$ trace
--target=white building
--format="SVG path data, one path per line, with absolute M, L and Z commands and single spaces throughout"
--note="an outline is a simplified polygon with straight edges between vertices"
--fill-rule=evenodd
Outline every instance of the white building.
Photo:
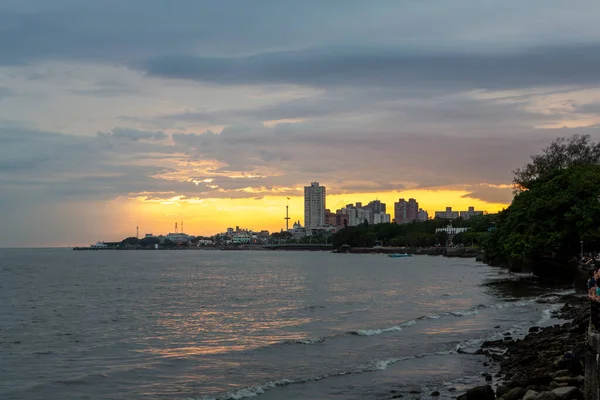
M 326 193 L 326 189 L 324 186 L 320 186 L 318 182 L 312 182 L 310 186 L 304 186 L 304 224 L 306 229 L 313 229 L 325 226 Z
M 236 234 L 232 237 L 232 242 L 235 244 L 244 244 L 251 243 L 253 240 L 253 236 L 251 233 L 245 232 L 241 232 Z
M 468 231 L 470 228 L 464 227 L 454 227 L 450 224 L 444 228 L 437 228 L 435 233 L 444 232 L 449 235 L 455 235 L 464 232 Z
M 385 212 L 379 212 L 381 213 L 377 213 L 373 214 L 373 224 L 390 223 L 391 219 L 391 218 L 390 214 L 386 214 Z
M 162 244 L 166 239 L 167 239 L 171 241 L 173 243 L 187 243 L 194 239 L 195 238 L 194 236 L 190 236 L 184 233 L 168 233 L 166 236 L 162 237 L 162 235 L 158 237 L 161 241 Z
M 294 238 L 295 239 L 300 239 L 304 237 L 312 235 L 312 231 L 307 232 L 302 226 L 299 221 L 298 221 L 294 223 L 292 228 L 287 231 L 290 232 Z
M 420 221 L 427 221 L 429 218 L 427 210 L 419 209 L 417 215 L 417 220 Z

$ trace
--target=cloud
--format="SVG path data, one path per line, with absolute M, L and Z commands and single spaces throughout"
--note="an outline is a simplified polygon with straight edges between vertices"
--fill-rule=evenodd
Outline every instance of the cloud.
M 330 47 L 268 53 L 244 57 L 229 58 L 199 57 L 188 55 L 156 57 L 141 63 L 138 67 L 151 75 L 169 78 L 185 79 L 227 85 L 254 84 L 295 84 L 321 87 L 338 86 L 368 86 L 421 87 L 425 89 L 449 90 L 498 89 L 531 87 L 549 85 L 600 84 L 600 78 L 596 72 L 600 66 L 600 44 L 573 46 L 547 46 L 500 53 L 474 52 L 452 52 L 442 51 L 425 53 L 390 47 Z
M 486 202 L 493 203 L 508 204 L 512 202 L 513 196 L 513 189 L 512 185 L 488 185 L 490 184 L 485 184 L 473 185 L 466 188 L 469 192 L 461 197 L 468 198 L 478 199 Z
M 9 89 L 4 87 L 0 87 L 0 101 L 4 98 L 8 97 L 8 96 L 12 95 L 12 93 Z
M 120 141 L 124 140 L 131 141 L 143 141 L 141 140 L 159 141 L 167 139 L 168 135 L 163 132 L 158 132 L 141 131 L 133 129 L 119 128 L 115 128 L 110 132 L 106 133 L 100 132 L 97 134 L 99 139 L 108 141 L 113 140 Z

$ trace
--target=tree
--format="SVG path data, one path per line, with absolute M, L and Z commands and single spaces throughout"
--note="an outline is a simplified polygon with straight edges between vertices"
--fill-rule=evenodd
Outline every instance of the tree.
M 519 192 L 525 190 L 530 189 L 533 182 L 558 169 L 564 169 L 576 165 L 583 165 L 587 164 L 596 165 L 600 164 L 600 143 L 592 143 L 589 135 L 580 135 L 576 134 L 569 138 L 560 137 L 553 141 L 548 148 L 543 149 L 542 154 L 531 156 L 531 161 L 523 167 L 513 171 L 514 175 L 513 182 L 515 186 L 515 192 Z
M 140 239 L 139 239 L 136 237 L 128 237 L 121 242 L 122 245 L 125 245 L 136 246 L 140 244 Z
M 596 199 L 600 191 L 600 165 L 584 164 L 578 163 L 567 167 L 545 172 L 529 183 L 529 189 L 517 194 L 508 208 L 499 213 L 495 226 L 483 244 L 488 260 L 493 263 L 516 267 L 528 266 L 538 275 L 550 277 L 569 277 L 572 271 L 568 263 L 578 256 L 580 239 L 584 241 L 586 247 L 591 251 L 600 250 L 600 205 Z
M 160 239 L 156 237 L 144 237 L 146 238 L 142 238 L 139 242 L 140 245 L 145 247 L 148 246 L 153 246 L 156 244 L 160 244 Z

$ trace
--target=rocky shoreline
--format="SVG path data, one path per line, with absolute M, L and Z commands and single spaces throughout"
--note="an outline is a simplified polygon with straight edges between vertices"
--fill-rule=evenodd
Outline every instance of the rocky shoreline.
M 566 304 L 556 313 L 555 317 L 571 321 L 563 324 L 544 328 L 532 327 L 524 338 L 515 340 L 507 334 L 504 339 L 494 341 L 484 342 L 476 354 L 486 355 L 490 361 L 484 364 L 500 379 L 500 384 L 475 387 L 458 397 L 458 400 L 493 400 L 497 398 L 505 400 L 583 400 L 584 366 L 586 347 L 586 334 L 589 324 L 589 299 L 585 296 L 566 295 L 561 298 Z M 481 374 L 488 382 L 494 380 L 491 372 L 485 372 Z

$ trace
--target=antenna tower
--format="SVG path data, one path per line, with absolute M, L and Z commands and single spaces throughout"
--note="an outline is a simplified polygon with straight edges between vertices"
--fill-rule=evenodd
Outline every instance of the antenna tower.
M 175 223 L 175 232 L 173 233 L 178 233 L 178 226 L 176 221 Z
M 139 226 L 136 226 L 136 238 L 139 238 Z
M 289 219 L 290 221 L 289 212 L 289 206 L 288 204 L 289 198 L 287 198 L 286 203 L 286 217 L 284 218 L 286 221 L 286 232 L 289 231 Z
M 181 221 L 181 226 L 180 224 L 181 228 L 181 232 L 183 235 L 184 231 L 183 226 L 183 221 Z

